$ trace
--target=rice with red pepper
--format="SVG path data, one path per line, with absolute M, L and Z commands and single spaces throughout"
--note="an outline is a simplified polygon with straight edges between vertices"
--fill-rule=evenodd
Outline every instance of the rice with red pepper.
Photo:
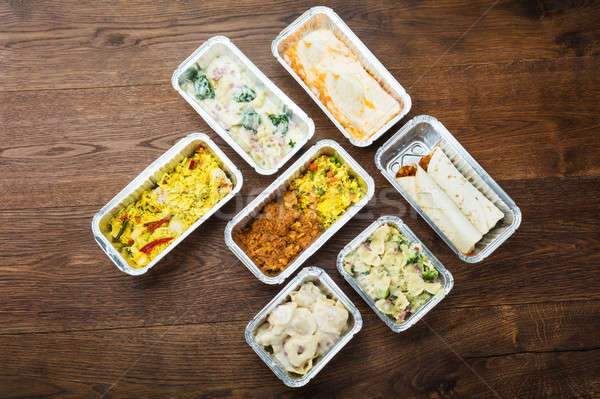
M 143 192 L 141 198 L 125 207 L 115 214 L 109 225 L 110 230 L 109 234 L 115 246 L 125 255 L 132 267 L 144 267 L 173 241 L 232 190 L 232 185 L 226 174 L 220 167 L 215 156 L 200 145 L 191 156 L 184 159 L 171 171 L 163 175 L 158 182 L 156 187 Z

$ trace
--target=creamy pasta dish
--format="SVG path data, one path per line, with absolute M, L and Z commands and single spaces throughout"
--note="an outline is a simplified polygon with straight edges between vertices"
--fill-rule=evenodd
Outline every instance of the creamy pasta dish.
M 256 81 L 241 64 L 228 55 L 222 55 L 214 58 L 204 69 L 198 62 L 185 71 L 179 79 L 179 85 L 185 91 L 227 131 L 238 145 L 263 169 L 272 169 L 299 143 L 303 142 L 308 133 L 306 125 L 298 120 L 288 108 L 275 99 L 273 94 L 260 82 Z
M 403 321 L 420 308 L 442 289 L 439 273 L 422 250 L 421 245 L 413 242 L 392 225 L 384 224 L 374 231 L 369 238 L 349 254 L 344 260 L 344 269 L 353 276 L 367 295 L 374 300 L 376 307 L 395 322 Z
M 402 106 L 399 101 L 386 92 L 373 76 L 366 71 L 355 54 L 328 29 L 317 29 L 305 35 L 284 52 L 284 58 L 301 78 L 352 137 L 357 140 L 366 140 L 385 125 L 390 120 L 401 112 Z
M 312 368 L 315 361 L 329 351 L 347 329 L 349 313 L 341 302 L 323 293 L 321 289 L 312 282 L 306 282 L 297 290 L 290 293 L 290 300 L 277 306 L 267 317 L 267 321 L 258 328 L 255 337 L 255 341 L 267 349 L 286 371 L 301 375 L 307 374 Z

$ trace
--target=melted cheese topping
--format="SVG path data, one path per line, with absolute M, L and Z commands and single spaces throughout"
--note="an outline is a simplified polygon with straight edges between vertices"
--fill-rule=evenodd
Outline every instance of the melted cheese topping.
M 345 44 L 340 41 L 330 30 L 320 29 L 309 33 L 289 48 L 284 55 L 287 61 L 297 73 L 353 138 L 363 141 L 370 137 L 401 111 L 401 104 L 383 89 L 379 83 L 365 70 L 358 59 Z

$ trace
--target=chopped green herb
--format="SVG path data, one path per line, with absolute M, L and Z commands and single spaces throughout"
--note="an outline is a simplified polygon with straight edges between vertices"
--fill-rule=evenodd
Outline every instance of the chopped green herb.
M 288 143 L 291 148 L 293 148 L 295 146 L 296 142 L 294 142 L 294 141 L 290 139 L 289 143 Z
M 434 269 L 428 271 L 424 271 L 422 274 L 423 279 L 427 281 L 431 281 L 435 280 L 438 276 L 438 271 Z
M 313 171 L 314 172 L 310 172 L 309 176 L 311 180 L 314 180 L 315 172 Z
M 317 191 L 317 193 L 321 196 L 327 191 L 323 188 L 319 188 Z
M 256 92 L 251 88 L 246 85 L 243 85 L 240 89 L 236 96 L 234 96 L 233 100 L 239 103 L 242 102 L 249 102 L 253 101 L 256 97 Z
M 323 175 L 326 176 L 327 174 L 330 170 L 330 168 L 328 167 L 324 170 Z
M 387 299 L 390 295 L 390 290 L 388 289 L 385 294 L 386 295 L 383 297 Z
M 116 241 L 118 241 L 124 232 L 126 227 L 128 223 L 128 221 L 129 220 L 125 219 L 116 237 L 115 238 Z

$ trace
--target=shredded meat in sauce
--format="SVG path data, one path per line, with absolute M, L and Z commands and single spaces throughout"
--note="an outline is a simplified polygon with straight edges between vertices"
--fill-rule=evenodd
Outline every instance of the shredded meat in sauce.
M 274 201 L 266 205 L 260 215 L 250 223 L 250 226 L 235 234 L 235 239 L 244 246 L 248 255 L 263 272 L 269 275 L 275 275 L 279 273 L 321 233 L 316 213 L 311 210 L 301 213 L 296 209 L 297 201 L 294 192 L 289 191 L 284 194 L 282 201 Z

